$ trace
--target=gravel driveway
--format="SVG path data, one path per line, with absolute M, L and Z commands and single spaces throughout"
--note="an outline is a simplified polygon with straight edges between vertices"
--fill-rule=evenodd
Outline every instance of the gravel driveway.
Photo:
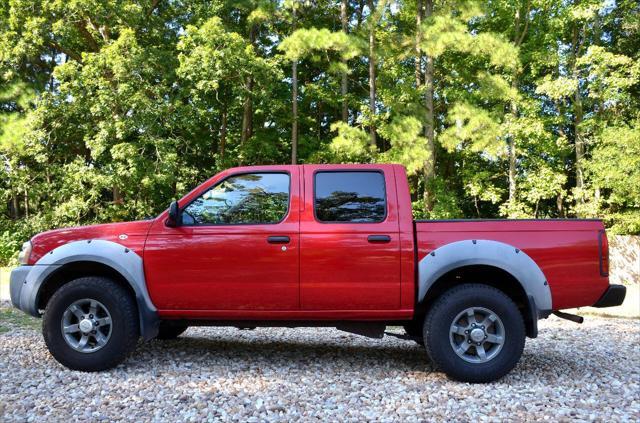
M 553 317 L 541 323 L 541 337 L 528 341 L 521 362 L 514 371 L 500 381 L 489 385 L 475 385 L 453 382 L 431 368 L 422 349 L 412 342 L 387 337 L 383 340 L 371 340 L 330 329 L 261 329 L 246 331 L 228 328 L 192 328 L 176 341 L 157 341 L 141 344 L 125 364 L 109 372 L 90 374 L 66 370 L 49 355 L 39 332 L 32 322 L 17 319 L 5 301 L 0 308 L 4 333 L 0 333 L 0 421 L 49 420 L 134 420 L 138 421 L 217 420 L 261 421 L 266 420 L 433 420 L 439 418 L 461 421 L 480 420 L 565 420 L 640 421 L 640 320 L 588 318 L 582 326 Z

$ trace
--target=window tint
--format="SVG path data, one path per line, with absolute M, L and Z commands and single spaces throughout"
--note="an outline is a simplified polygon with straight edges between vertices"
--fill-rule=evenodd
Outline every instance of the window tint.
M 318 172 L 315 176 L 315 211 L 317 220 L 327 222 L 382 222 L 386 215 L 385 184 L 383 175 L 379 172 Z
M 259 224 L 278 223 L 284 218 L 287 212 L 289 199 L 289 175 L 280 173 L 254 173 L 231 176 L 203 194 L 185 208 L 183 212 L 183 224 L 188 225 L 243 224 Z

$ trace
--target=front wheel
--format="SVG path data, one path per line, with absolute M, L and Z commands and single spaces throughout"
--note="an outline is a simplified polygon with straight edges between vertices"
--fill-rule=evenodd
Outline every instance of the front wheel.
M 139 336 L 139 330 L 136 304 L 131 294 L 124 288 L 110 279 L 99 277 L 82 277 L 63 285 L 52 297 L 48 303 L 43 318 L 43 336 L 48 349 L 57 361 L 72 370 L 91 371 L 99 371 L 113 368 L 123 361 L 135 347 Z
M 521 356 L 525 341 L 525 328 L 522 316 L 514 302 L 500 290 L 486 285 L 478 284 L 464 284 L 447 291 L 436 301 L 426 317 L 424 327 L 424 337 L 426 349 L 433 363 L 453 379 L 466 382 L 489 382 L 499 379 L 515 367 Z

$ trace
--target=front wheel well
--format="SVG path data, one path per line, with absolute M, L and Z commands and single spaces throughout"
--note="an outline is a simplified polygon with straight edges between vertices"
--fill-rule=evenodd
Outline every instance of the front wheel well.
M 536 337 L 537 327 L 537 316 L 532 316 L 530 310 L 531 305 L 526 292 L 520 283 L 512 274 L 498 267 L 487 265 L 470 265 L 457 268 L 450 271 L 441 276 L 429 289 L 424 298 L 417 307 L 416 313 L 417 319 L 423 319 L 426 312 L 443 293 L 454 287 L 467 283 L 476 283 L 491 286 L 505 293 L 515 303 L 523 318 L 525 323 L 527 336 L 532 337 Z
M 91 276 L 102 277 L 106 277 L 125 288 L 130 294 L 135 301 L 136 296 L 135 292 L 126 279 L 117 271 L 111 267 L 102 263 L 87 261 L 77 261 L 63 265 L 44 280 L 39 290 L 37 298 L 37 306 L 38 310 L 44 310 L 54 293 L 65 284 L 77 278 Z

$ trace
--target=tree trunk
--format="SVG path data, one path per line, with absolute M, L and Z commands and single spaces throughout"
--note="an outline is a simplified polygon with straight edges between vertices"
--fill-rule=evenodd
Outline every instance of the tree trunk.
M 28 192 L 25 188 L 24 197 L 24 204 L 25 218 L 29 219 L 29 201 Z
M 507 152 L 508 156 L 508 200 L 511 205 L 516 199 L 516 153 L 516 142 L 514 134 L 510 134 L 508 138 Z M 519 3 L 516 7 L 514 19 L 514 43 L 518 48 L 521 40 L 520 27 L 521 21 Z M 517 105 L 514 98 L 510 102 L 510 112 L 514 121 L 517 117 Z M 512 90 L 517 90 L 517 72 L 513 71 L 511 86 Z
M 517 145 L 515 135 L 511 134 L 508 140 L 508 179 L 509 193 L 508 201 L 512 203 L 516 201 L 517 189 L 517 185 L 516 181 L 517 171 L 516 167 L 517 163 Z M 527 0 L 526 10 L 524 16 L 524 26 L 522 26 L 522 19 L 519 3 L 516 7 L 514 19 L 514 44 L 518 49 L 521 45 L 527 33 L 529 24 L 529 14 L 531 7 L 531 1 Z M 514 121 L 518 118 L 518 106 L 515 98 L 510 101 L 510 112 Z M 519 75 L 517 69 L 513 71 L 511 86 L 513 92 L 517 92 L 518 88 L 518 83 Z M 537 204 L 536 206 L 536 215 L 537 213 Z
M 561 192 L 557 194 L 556 201 L 556 205 L 559 217 L 564 217 L 565 213 L 564 212 L 564 208 L 563 201 L 564 203 L 563 195 Z
M 357 23 L 356 27 L 358 31 L 359 30 L 362 24 L 363 20 L 363 14 L 364 6 L 367 1 L 368 0 L 359 0 L 358 4 L 358 8 L 356 10 Z
M 425 209 L 432 212 L 434 203 L 434 194 L 431 186 L 435 177 L 436 151 L 435 152 L 434 125 L 435 125 L 433 100 L 434 96 L 434 62 L 432 57 L 427 56 L 426 59 L 424 79 L 425 103 L 426 114 L 425 117 L 424 134 L 427 141 L 427 156 L 424 165 L 425 188 L 424 195 Z M 424 17 L 429 18 L 433 12 L 433 0 L 424 0 Z
M 422 56 L 420 46 L 422 35 L 421 30 L 423 10 L 422 0 L 417 0 L 416 9 L 416 29 L 415 52 L 416 56 L 415 59 L 415 70 L 416 88 L 419 88 L 421 85 L 422 69 Z
M 114 185 L 112 189 L 113 203 L 116 204 L 123 204 L 123 197 L 120 191 L 119 187 Z
M 583 160 L 585 153 L 584 135 L 580 126 L 583 120 L 583 113 L 582 96 L 578 87 L 575 92 L 574 99 L 574 121 L 575 143 L 576 174 L 576 188 L 581 189 L 584 187 Z M 585 201 L 581 193 L 577 199 L 581 202 Z
M 226 144 L 227 134 L 227 127 L 228 115 L 227 106 L 225 102 L 222 112 L 221 118 L 220 141 L 218 147 L 219 162 L 224 160 Z
M 346 123 L 348 122 L 348 116 L 349 116 L 347 95 L 348 89 L 348 75 L 346 71 L 343 71 L 341 78 L 341 86 L 342 108 L 342 121 Z M 344 34 L 348 34 L 348 0 L 342 0 L 341 5 L 341 20 L 342 30 Z M 346 68 L 347 64 L 347 60 L 342 60 L 343 64 Z
M 581 40 L 578 28 L 575 25 L 572 32 L 572 54 L 570 59 L 570 63 L 572 71 L 572 76 L 577 83 L 573 98 L 574 126 L 574 132 L 576 180 L 576 187 L 579 191 L 584 188 L 584 182 L 583 161 L 585 153 L 585 144 L 584 137 L 581 126 L 584 116 L 582 97 L 579 85 L 579 72 L 577 66 L 577 59 L 580 53 L 584 40 Z M 583 193 L 579 193 L 577 200 L 580 203 L 584 203 L 584 198 Z
M 295 165 L 297 161 L 298 133 L 298 85 L 297 66 L 297 62 L 295 59 L 292 64 L 292 126 L 291 141 L 292 145 L 291 156 L 291 163 Z M 292 26 L 292 33 L 296 30 L 297 21 L 295 3 L 292 12 L 293 21 Z
M 377 140 L 375 123 L 376 109 L 376 68 L 375 45 L 375 33 L 376 23 L 374 18 L 375 12 L 374 4 L 373 0 L 368 0 L 369 14 L 369 64 L 369 104 L 371 117 L 371 121 L 369 129 L 370 135 L 370 144 L 373 148 L 377 146 Z
M 253 130 L 253 107 L 252 100 L 254 80 L 252 76 L 248 75 L 245 79 L 246 96 L 243 105 L 243 118 L 242 122 L 241 145 L 242 145 L 252 136 Z M 254 46 L 255 42 L 257 28 L 256 25 L 252 25 L 249 31 L 249 40 L 251 45 Z
M 509 194 L 508 200 L 510 203 L 516 200 L 516 160 L 517 156 L 515 135 L 511 134 L 508 141 L 508 178 Z M 516 102 L 513 99 L 510 104 L 511 113 L 514 120 L 516 119 L 518 111 Z M 514 74 L 511 86 L 515 91 L 517 88 L 517 76 Z
M 17 193 L 16 193 L 12 191 L 12 195 L 11 199 L 12 203 L 12 215 L 14 219 L 19 219 L 19 206 Z
M 242 123 L 241 146 L 251 137 L 252 133 L 252 113 L 252 101 L 253 79 L 251 76 L 247 76 L 245 82 L 245 88 L 247 92 L 245 98 L 243 105 L 243 118 Z

